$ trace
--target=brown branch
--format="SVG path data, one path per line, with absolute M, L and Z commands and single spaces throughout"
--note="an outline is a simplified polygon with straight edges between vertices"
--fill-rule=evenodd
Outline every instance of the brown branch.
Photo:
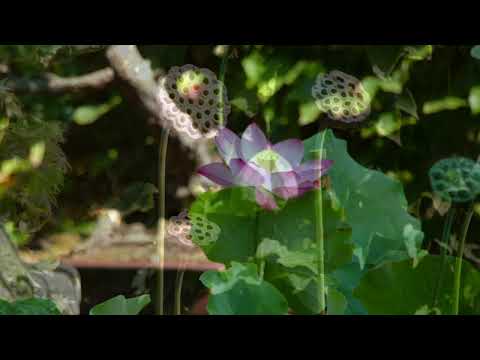
M 143 58 L 135 45 L 113 45 L 108 49 L 106 54 L 111 66 L 115 71 L 118 78 L 125 82 L 129 87 L 135 91 L 137 96 L 142 103 L 144 107 L 154 119 L 152 123 L 158 126 L 167 126 L 159 115 L 159 105 L 157 97 L 158 87 L 156 80 L 149 61 Z M 188 136 L 176 131 L 173 135 L 177 137 L 183 145 L 195 152 L 198 160 L 202 164 L 211 162 L 211 158 L 207 150 L 207 144 L 206 140 L 199 140 L 195 141 Z
M 117 76 L 134 90 L 144 106 L 152 116 L 158 119 L 159 107 L 156 97 L 158 87 L 149 61 L 143 59 L 135 45 L 115 45 L 109 47 L 106 54 L 109 61 Z
M 112 82 L 115 77 L 114 71 L 110 68 L 106 68 L 81 76 L 65 78 L 49 73 L 43 75 L 37 78 L 29 78 L 7 77 L 3 86 L 12 92 L 17 94 L 24 93 L 56 93 L 73 92 L 81 90 L 97 90 L 102 89 Z

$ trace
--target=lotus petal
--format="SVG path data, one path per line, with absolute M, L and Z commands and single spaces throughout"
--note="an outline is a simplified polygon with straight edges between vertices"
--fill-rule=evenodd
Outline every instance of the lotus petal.
M 243 160 L 247 161 L 254 157 L 258 153 L 269 148 L 270 144 L 265 136 L 263 132 L 255 123 L 249 125 L 247 129 L 244 132 L 241 139 L 241 154 Z
M 278 207 L 272 194 L 266 191 L 261 189 L 257 189 L 256 192 L 256 200 L 259 205 L 263 208 L 270 211 L 278 209 Z
M 283 141 L 273 146 L 273 150 L 289 162 L 292 168 L 299 166 L 302 159 L 304 155 L 304 146 L 302 141 L 297 139 L 288 139 L 290 140 Z
M 240 138 L 233 132 L 227 128 L 222 128 L 215 139 L 216 145 L 219 152 L 226 164 L 230 164 L 230 160 L 240 158 L 239 150 L 240 148 Z
M 234 179 L 231 172 L 228 167 L 227 167 L 222 163 L 213 163 L 201 167 L 198 169 L 198 173 L 203 176 L 218 184 L 222 186 L 230 186 L 234 185 Z

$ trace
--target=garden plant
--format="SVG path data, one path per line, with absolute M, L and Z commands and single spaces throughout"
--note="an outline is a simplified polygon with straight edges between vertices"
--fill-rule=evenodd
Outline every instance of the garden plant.
M 410 45 L 380 46 L 312 46 L 226 45 L 205 46 L 65 45 L 0 45 L 0 314 L 80 314 L 81 288 L 86 286 L 71 260 L 72 254 L 88 252 L 85 244 L 98 243 L 104 249 L 116 241 L 115 226 L 131 226 L 136 247 L 149 247 L 149 265 L 140 279 L 140 291 L 119 294 L 88 305 L 89 315 L 188 314 L 198 296 L 187 296 L 194 287 L 208 291 L 207 314 L 213 315 L 480 315 L 480 246 L 478 242 L 480 179 L 480 47 L 474 46 Z M 218 268 L 195 275 L 188 272 L 189 261 L 185 253 L 197 251 Z M 170 277 L 168 248 L 173 243 L 181 252 L 174 279 Z M 28 262 L 28 255 L 40 249 L 51 249 L 46 259 Z M 73 239 L 76 243 L 66 251 L 53 254 L 62 239 Z

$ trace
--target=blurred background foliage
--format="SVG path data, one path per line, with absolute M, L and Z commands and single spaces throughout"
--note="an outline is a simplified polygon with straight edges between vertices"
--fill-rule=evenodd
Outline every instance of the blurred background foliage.
M 233 108 L 227 125 L 238 134 L 253 120 L 263 127 L 273 142 L 292 137 L 308 138 L 326 126 L 333 126 L 337 136 L 348 140 L 349 153 L 364 166 L 380 170 L 403 182 L 412 213 L 422 218 L 427 247 L 437 247 L 433 241 L 441 237 L 442 214 L 434 210 L 427 170 L 439 159 L 456 155 L 477 159 L 480 149 L 480 52 L 478 47 L 430 45 L 354 46 L 335 45 L 324 46 L 217 45 L 207 46 L 149 45 L 139 47 L 141 54 L 150 61 L 157 77 L 165 74 L 171 66 L 191 63 L 219 73 L 221 63 L 226 64 L 225 81 Z M 156 225 L 156 192 L 159 130 L 149 125 L 144 113 L 114 84 L 101 90 L 51 94 L 14 93 L 2 81 L 11 75 L 24 78 L 34 77 L 46 72 L 62 76 L 78 76 L 109 66 L 105 53 L 105 46 L 33 45 L 0 45 L 0 215 L 17 244 L 35 246 L 35 238 L 57 232 L 74 232 L 85 236 L 90 232 L 95 210 L 104 207 L 119 207 L 127 221 L 143 222 L 148 228 Z M 328 123 L 310 94 L 317 75 L 337 69 L 359 78 L 373 99 L 371 116 L 360 127 L 347 128 Z M 171 139 L 167 168 L 167 216 L 175 216 L 194 199 L 192 194 L 181 195 L 198 165 L 176 139 Z M 478 226 L 474 221 L 472 235 Z

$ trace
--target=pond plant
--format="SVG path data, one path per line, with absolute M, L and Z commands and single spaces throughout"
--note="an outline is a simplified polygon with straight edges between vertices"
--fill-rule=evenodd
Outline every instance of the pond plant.
M 41 69 L 61 69 L 60 73 L 70 73 L 60 64 L 50 65 L 79 45 L 34 46 L 0 46 L 0 74 L 7 74 L 0 84 L 0 218 L 4 246 L 0 248 L 0 314 L 34 314 L 57 315 L 67 312 L 58 305 L 70 303 L 44 294 L 30 273 L 50 274 L 49 270 L 28 267 L 20 261 L 10 239 L 22 246 L 46 225 L 57 226 L 50 218 L 69 165 L 61 147 L 65 140 L 63 125 L 32 115 L 48 113 L 34 98 L 42 90 L 58 95 L 65 114 L 50 110 L 52 117 L 66 118 L 79 127 L 89 126 L 123 104 L 118 93 L 102 104 L 71 107 L 69 95 L 61 98 L 60 93 L 81 87 L 99 89 L 116 77 L 133 88 L 161 131 L 158 146 L 158 213 L 141 219 L 156 224 L 156 287 L 151 293 L 128 299 L 120 294 L 91 308 L 90 315 L 140 315 L 151 302 L 157 315 L 165 315 L 165 242 L 172 239 L 185 248 L 199 247 L 210 261 L 224 266 L 224 270 L 203 272 L 199 280 L 209 293 L 207 309 L 210 315 L 467 315 L 480 313 L 480 271 L 467 257 L 467 239 L 478 205 L 476 201 L 480 192 L 480 164 L 467 156 L 452 156 L 466 140 L 474 145 L 480 143 L 477 128 L 465 120 L 467 107 L 473 116 L 480 114 L 480 87 L 472 86 L 479 71 L 480 48 L 434 46 L 440 57 L 432 57 L 434 47 L 429 45 L 311 47 L 300 61 L 286 50 L 263 45 L 216 46 L 216 73 L 204 67 L 211 59 L 202 56 L 202 50 L 183 51 L 177 59 L 165 60 L 171 49 L 161 51 L 167 71 L 153 72 L 148 61 L 143 61 L 134 45 L 111 46 L 106 54 L 111 66 L 72 84 L 49 74 L 46 81 L 23 80 L 11 75 L 23 69 L 27 73 Z M 176 180 L 167 176 L 169 137 L 173 134 L 194 150 L 199 143 L 208 144 L 210 161 L 195 165 L 201 189 L 177 208 L 167 223 L 167 186 Z M 435 235 L 420 216 L 421 199 L 415 214 L 406 197 L 422 193 L 446 206 L 434 220 L 439 223 L 440 251 L 432 247 L 436 242 Z M 96 162 L 97 170 L 85 170 L 87 159 L 73 165 L 80 176 L 106 175 L 98 181 L 110 181 L 111 172 L 105 170 L 120 154 L 106 145 L 108 154 Z M 177 270 L 174 294 L 174 315 L 186 314 L 182 301 L 185 268 L 184 263 Z M 154 210 L 152 184 L 147 194 L 136 187 L 130 195 L 142 197 L 127 215 Z M 460 116 L 457 142 L 448 142 L 452 127 L 448 110 Z M 128 79 L 128 65 L 137 55 L 142 61 L 132 68 L 138 79 Z M 419 183 L 412 184 L 412 173 L 397 171 L 408 161 Z M 27 112 L 18 107 L 15 93 L 23 94 Z M 452 72 L 453 63 L 465 64 L 461 73 Z M 140 134 L 147 145 L 155 144 L 154 137 Z M 430 151 L 442 149 L 444 157 L 432 156 Z M 100 84 L 83 84 L 94 77 Z M 381 148 L 388 152 L 378 163 Z M 418 79 L 430 75 L 431 84 Z M 420 112 L 431 121 L 420 121 Z M 116 192 L 117 181 L 112 181 L 112 192 Z M 438 134 L 429 130 L 438 125 Z M 355 55 L 345 61 L 345 54 Z M 9 61 L 19 56 L 23 61 Z

